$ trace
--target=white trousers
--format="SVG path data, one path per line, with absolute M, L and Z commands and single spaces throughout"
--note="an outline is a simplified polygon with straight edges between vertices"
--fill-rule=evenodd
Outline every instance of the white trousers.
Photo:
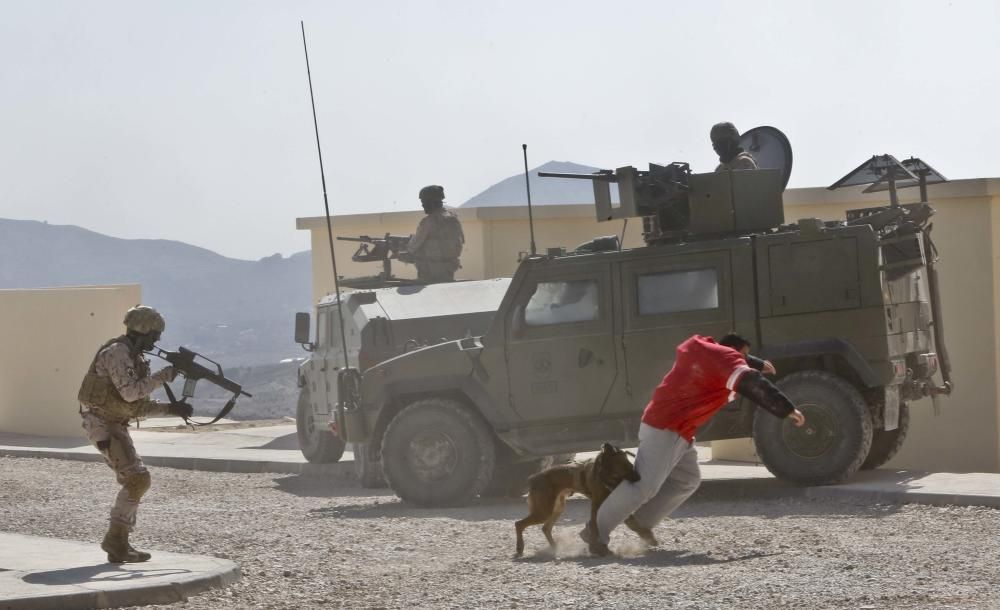
M 657 428 L 641 423 L 638 435 L 639 443 L 634 464 L 641 479 L 636 483 L 622 481 L 601 506 L 597 515 L 598 539 L 606 545 L 609 541 L 611 532 L 632 514 L 640 526 L 652 529 L 688 499 L 700 485 L 701 478 L 695 447 L 675 432 Z

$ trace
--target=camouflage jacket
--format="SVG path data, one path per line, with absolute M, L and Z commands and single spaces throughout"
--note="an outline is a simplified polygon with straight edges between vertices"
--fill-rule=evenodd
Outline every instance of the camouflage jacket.
M 170 374 L 165 368 L 151 375 L 149 363 L 140 351 L 134 348 L 126 337 L 122 336 L 108 342 L 97 352 L 82 382 L 78 397 L 81 404 L 97 415 L 109 421 L 126 422 L 130 419 L 167 414 L 167 405 L 149 398 L 150 394 L 164 383 Z
M 460 222 L 455 214 L 447 208 L 442 208 L 426 215 L 420 222 L 415 233 L 410 239 L 407 249 L 414 259 L 434 262 L 453 261 L 457 262 L 462 251 L 464 243 L 464 235 Z

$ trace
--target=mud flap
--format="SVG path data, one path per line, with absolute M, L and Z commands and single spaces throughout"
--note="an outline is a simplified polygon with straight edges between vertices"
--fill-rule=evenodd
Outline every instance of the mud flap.
M 899 425 L 899 417 L 900 395 L 898 384 L 885 387 L 885 395 L 883 419 L 885 431 L 891 431 L 897 429 Z

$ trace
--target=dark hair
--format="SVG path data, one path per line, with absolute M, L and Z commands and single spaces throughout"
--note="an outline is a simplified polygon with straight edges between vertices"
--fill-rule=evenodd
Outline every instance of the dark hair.
M 748 348 L 752 345 L 749 341 L 740 335 L 735 333 L 729 333 L 722 337 L 718 342 L 718 344 L 729 347 L 738 351 L 742 350 L 744 347 Z

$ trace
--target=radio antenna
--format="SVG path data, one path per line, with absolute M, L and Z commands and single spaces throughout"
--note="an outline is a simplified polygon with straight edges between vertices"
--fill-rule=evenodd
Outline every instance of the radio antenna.
M 333 272 L 337 304 L 338 318 L 344 357 L 344 368 L 349 368 L 348 352 L 346 339 L 340 286 L 333 238 L 330 208 L 328 199 L 318 125 L 310 67 L 306 38 L 304 27 L 304 21 L 300 21 L 307 74 L 317 150 L 318 154 L 326 222 Z
M 529 221 L 530 243 L 530 252 L 531 256 L 536 256 L 536 247 L 533 226 L 532 204 L 531 200 L 530 183 L 526 149 L 527 149 L 527 144 L 522 144 L 525 174 L 525 175 Z

